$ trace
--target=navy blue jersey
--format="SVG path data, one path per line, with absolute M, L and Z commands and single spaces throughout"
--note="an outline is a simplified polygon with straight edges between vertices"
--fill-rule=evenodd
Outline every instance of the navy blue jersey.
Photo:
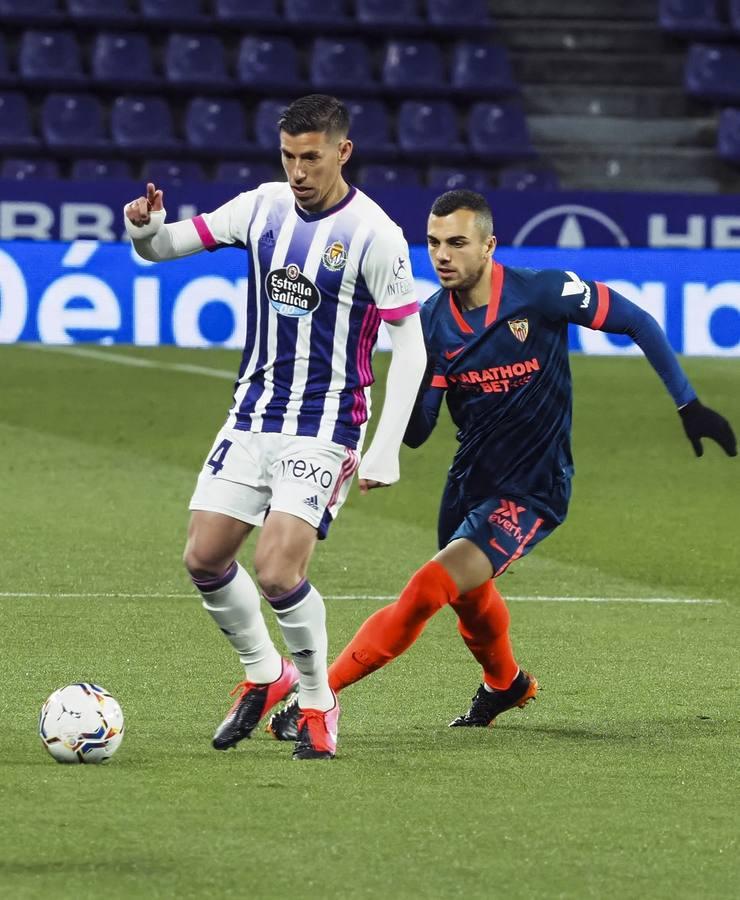
M 601 282 L 583 281 L 573 272 L 506 267 L 493 262 L 490 300 L 486 306 L 463 311 L 453 293 L 442 289 L 426 301 L 421 313 L 431 376 L 414 409 L 405 440 L 412 447 L 422 443 L 434 427 L 444 394 L 457 431 L 459 445 L 448 476 L 470 509 L 485 498 L 510 496 L 533 498 L 559 522 L 565 517 L 568 493 L 567 484 L 573 472 L 570 438 L 572 399 L 572 386 L 568 355 L 568 322 L 629 335 L 640 345 L 679 406 L 696 396 L 658 325 L 652 317 Z

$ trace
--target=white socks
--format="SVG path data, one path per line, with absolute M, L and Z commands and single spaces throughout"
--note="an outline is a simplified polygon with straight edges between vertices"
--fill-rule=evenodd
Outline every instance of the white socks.
M 282 660 L 270 637 L 261 611 L 260 594 L 251 577 L 240 564 L 235 561 L 222 577 L 210 580 L 191 579 L 201 594 L 204 608 L 210 615 L 235 649 L 245 669 L 247 680 L 258 684 L 269 683 L 279 678 L 282 670 Z
M 305 579 L 291 591 L 278 597 L 267 598 L 275 610 L 281 631 L 300 675 L 298 702 L 300 707 L 327 711 L 335 706 L 335 698 L 328 685 L 327 654 L 328 647 L 325 608 L 321 594 Z

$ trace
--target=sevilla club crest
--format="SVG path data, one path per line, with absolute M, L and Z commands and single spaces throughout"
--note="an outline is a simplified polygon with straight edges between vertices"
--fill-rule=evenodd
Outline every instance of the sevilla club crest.
M 508 323 L 510 329 L 515 338 L 522 343 L 527 339 L 529 328 L 528 319 L 523 319 L 509 320 Z

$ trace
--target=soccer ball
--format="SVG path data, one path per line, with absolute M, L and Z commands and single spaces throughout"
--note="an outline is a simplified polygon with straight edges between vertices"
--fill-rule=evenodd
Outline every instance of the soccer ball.
M 42 707 L 39 719 L 39 735 L 46 750 L 60 763 L 102 763 L 110 759 L 120 745 L 124 734 L 124 719 L 120 705 L 103 687 L 90 683 L 74 683 L 59 689 L 50 695 Z

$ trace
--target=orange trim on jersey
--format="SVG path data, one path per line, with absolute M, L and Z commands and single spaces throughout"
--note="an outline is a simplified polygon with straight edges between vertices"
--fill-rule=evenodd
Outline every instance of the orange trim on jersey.
M 542 518 L 538 518 L 529 532 L 524 538 L 518 548 L 508 561 L 505 563 L 494 573 L 494 577 L 497 577 L 503 573 L 508 566 L 522 555 L 525 547 L 535 535 L 544 520 Z
M 491 285 L 491 293 L 488 304 L 485 320 L 485 326 L 487 327 L 497 320 L 503 286 L 504 276 L 504 267 L 494 261 L 492 266 Z
M 442 375 L 434 375 L 431 382 L 431 387 L 447 389 L 448 383 L 446 377 Z
M 466 322 L 459 310 L 456 303 L 452 291 L 449 294 L 449 303 L 452 314 L 459 328 L 463 333 L 472 334 L 474 333 L 474 329 Z
M 597 309 L 592 322 L 590 328 L 596 330 L 602 326 L 608 313 L 610 304 L 609 293 L 609 288 L 603 283 L 597 281 L 596 284 L 598 299 Z

